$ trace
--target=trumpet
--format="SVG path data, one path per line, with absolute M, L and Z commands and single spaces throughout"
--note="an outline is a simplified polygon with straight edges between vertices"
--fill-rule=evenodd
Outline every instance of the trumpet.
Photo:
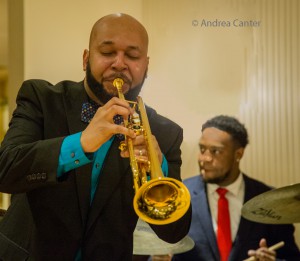
M 144 135 L 146 146 L 148 159 L 146 162 L 138 160 L 135 156 L 133 142 L 131 138 L 126 136 L 124 141 L 120 143 L 120 150 L 124 150 L 127 149 L 129 153 L 130 164 L 133 176 L 133 186 L 135 193 L 133 204 L 134 209 L 139 218 L 150 224 L 161 225 L 172 223 L 181 218 L 187 211 L 190 205 L 190 195 L 188 190 L 182 182 L 172 178 L 164 177 L 160 164 L 152 139 L 152 135 L 145 107 L 142 99 L 139 95 L 137 98 L 137 102 L 132 102 L 136 113 L 124 121 L 125 127 L 132 129 L 138 135 Z M 119 98 L 125 100 L 122 90 L 124 82 L 120 77 L 113 80 L 113 86 L 117 88 Z

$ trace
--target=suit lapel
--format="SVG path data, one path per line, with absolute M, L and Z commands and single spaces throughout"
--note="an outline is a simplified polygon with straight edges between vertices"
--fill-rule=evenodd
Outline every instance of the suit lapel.
M 120 157 L 120 152 L 118 148 L 120 141 L 115 138 L 109 150 L 105 161 L 99 177 L 99 181 L 88 217 L 87 230 L 86 228 L 87 233 L 91 227 L 103 210 L 107 202 L 111 197 L 112 194 L 116 189 L 118 187 L 123 185 L 120 185 L 121 180 L 124 175 L 131 175 L 130 168 L 129 159 Z M 130 191 L 127 192 L 130 193 Z
M 69 130 L 69 133 L 72 134 L 82 131 L 86 128 L 87 124 L 81 121 L 81 114 L 82 106 L 83 102 L 87 101 L 88 97 L 86 93 L 82 82 L 78 83 L 74 83 L 65 90 L 64 103 Z M 79 206 L 82 219 L 82 223 L 85 224 L 89 207 L 90 197 L 90 186 L 91 178 L 92 164 L 88 164 L 75 170 L 76 183 L 77 187 L 78 195 Z
M 64 103 L 69 130 L 71 134 L 84 130 L 88 124 L 81 121 L 81 116 L 82 104 L 87 101 L 88 97 L 83 86 L 83 82 L 79 82 L 81 83 L 74 83 L 74 84 L 70 86 L 65 90 Z
M 196 203 L 195 204 L 195 208 L 194 206 L 193 211 L 195 211 L 203 231 L 205 235 L 206 236 L 216 260 L 218 260 L 219 257 L 217 244 L 216 239 L 214 232 L 211 215 L 210 214 L 210 209 L 209 207 L 207 198 L 205 185 L 201 178 L 198 178 L 199 182 L 196 186 L 192 193 L 192 198 L 193 196 L 192 202 Z
M 235 260 L 237 255 L 239 255 L 238 250 L 239 252 L 239 242 L 243 242 L 247 237 L 248 239 L 252 232 L 253 234 L 253 223 L 241 217 L 240 223 L 239 225 L 237 234 L 234 243 L 233 241 L 233 245 L 229 260 Z M 243 174 L 243 176 L 245 183 L 245 190 L 244 203 L 246 202 L 255 196 L 255 187 L 251 186 L 251 185 L 248 181 L 247 177 Z
M 238 229 L 238 233 L 236 233 L 240 236 L 243 235 L 243 238 L 247 238 L 249 234 L 253 232 L 252 231 L 253 222 L 251 222 L 242 217 L 241 216 L 240 224 Z M 248 178 L 243 174 L 243 176 L 245 183 L 245 190 L 244 203 L 251 199 L 252 198 L 256 195 L 256 189 L 253 185 L 252 187 L 252 183 L 248 182 Z

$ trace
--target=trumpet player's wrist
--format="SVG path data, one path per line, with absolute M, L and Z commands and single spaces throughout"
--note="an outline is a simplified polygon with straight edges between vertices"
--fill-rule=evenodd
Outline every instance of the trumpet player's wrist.
M 60 152 L 58 165 L 57 172 L 57 176 L 58 178 L 63 176 L 63 174 L 71 170 L 92 162 L 94 158 L 94 153 L 85 153 L 83 150 L 81 146 L 80 140 L 81 132 L 80 132 L 73 134 L 66 137 L 63 141 Z
M 85 137 L 85 132 L 83 132 L 85 131 L 81 132 L 80 139 L 80 144 L 82 148 L 82 149 L 85 153 L 89 153 L 93 152 L 91 146 L 89 144 L 91 143 L 87 140 L 89 139 Z M 86 135 L 87 137 L 89 136 L 87 135 Z
M 82 131 L 80 137 L 80 143 L 83 151 L 88 155 L 96 152 L 106 141 L 104 140 L 101 141 L 99 138 L 99 134 L 98 137 L 94 137 L 90 134 L 86 133 L 86 131 Z

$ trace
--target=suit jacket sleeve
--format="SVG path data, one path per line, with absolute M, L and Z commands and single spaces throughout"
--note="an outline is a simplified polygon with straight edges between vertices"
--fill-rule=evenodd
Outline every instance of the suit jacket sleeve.
M 17 97 L 17 107 L 14 113 L 8 130 L 1 146 L 0 153 L 0 191 L 8 193 L 16 193 L 25 192 L 41 186 L 56 182 L 56 175 L 61 144 L 63 140 L 63 136 L 56 135 L 48 139 L 44 139 L 46 125 L 43 112 L 43 106 L 39 97 L 42 91 L 44 92 L 52 86 L 44 81 L 25 81 L 21 87 Z M 57 115 L 55 109 L 56 104 L 53 102 L 53 114 Z M 37 83 L 39 83 L 40 88 L 34 88 Z M 54 97 L 49 97 L 50 100 Z M 53 120 L 52 124 L 56 123 Z

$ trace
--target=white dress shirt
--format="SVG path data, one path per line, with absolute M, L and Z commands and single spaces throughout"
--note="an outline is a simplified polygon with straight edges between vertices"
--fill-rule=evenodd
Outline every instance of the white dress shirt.
M 242 175 L 241 173 L 234 183 L 230 184 L 229 186 L 225 187 L 228 191 L 225 195 L 229 203 L 230 222 L 231 226 L 231 230 L 232 242 L 233 242 L 236 236 L 240 221 L 241 215 L 241 210 L 243 205 L 245 190 L 245 184 Z M 217 232 L 217 222 L 218 202 L 219 196 L 216 190 L 220 187 L 216 184 L 207 184 L 207 193 L 209 205 L 211 213 L 213 226 L 215 233 Z

